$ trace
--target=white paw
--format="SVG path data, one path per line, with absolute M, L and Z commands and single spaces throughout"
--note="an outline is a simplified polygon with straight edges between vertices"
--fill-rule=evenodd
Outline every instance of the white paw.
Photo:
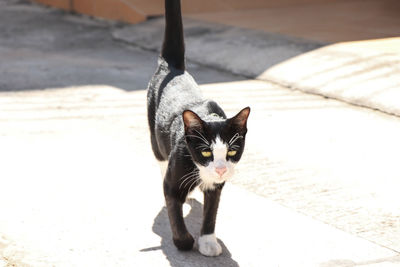
M 198 241 L 199 249 L 200 253 L 206 256 L 217 256 L 221 254 L 222 252 L 222 248 L 218 242 L 216 238 L 215 234 L 210 234 L 208 235 L 204 235 L 199 237 Z

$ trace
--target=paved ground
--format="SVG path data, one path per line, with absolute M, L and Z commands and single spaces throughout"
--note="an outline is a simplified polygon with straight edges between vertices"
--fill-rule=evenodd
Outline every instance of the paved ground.
M 304 54 L 279 64 L 266 70 L 258 79 L 273 81 L 291 88 L 326 96 L 358 105 L 380 110 L 387 113 L 400 116 L 400 107 L 397 102 L 400 97 L 400 51 L 400 37 L 334 44 Z
M 0 64 L 0 138 L 2 170 L 2 193 L 0 197 L 0 252 L 8 266 L 108 266 L 239 266 L 400 266 L 400 212 L 398 204 L 399 170 L 396 154 L 399 150 L 400 118 L 383 113 L 296 91 L 264 81 L 247 80 L 243 77 L 195 64 L 189 64 L 190 70 L 203 86 L 204 94 L 220 102 L 230 116 L 245 104 L 252 107 L 246 156 L 240 164 L 239 175 L 225 189 L 216 232 L 224 245 L 224 254 L 216 259 L 202 257 L 195 251 L 186 254 L 178 253 L 172 245 L 162 197 L 159 172 L 150 150 L 145 115 L 145 87 L 154 67 L 157 53 L 126 45 L 112 39 L 115 26 L 28 5 L 3 3 L 0 12 L 1 24 L 0 55 L 3 60 Z M 193 233 L 198 232 L 202 204 L 194 199 L 188 218 Z M 65 46 L 68 40 L 74 46 Z
M 274 33 L 267 33 L 260 31 L 232 27 L 220 24 L 216 24 L 184 18 L 185 32 L 186 54 L 187 58 L 191 61 L 197 62 L 215 69 L 224 70 L 243 76 L 250 78 L 254 78 L 261 74 L 267 69 L 283 61 L 320 47 L 327 43 L 296 38 L 297 37 L 286 36 Z M 127 25 L 123 27 L 112 30 L 112 34 L 115 39 L 145 49 L 155 51 L 159 51 L 162 40 L 164 18 L 154 18 L 154 19 L 135 25 Z
M 184 21 L 185 27 L 187 50 L 187 58 L 202 65 L 206 65 L 215 69 L 226 70 L 232 73 L 279 84 L 285 87 L 306 92 L 325 96 L 358 105 L 372 108 L 400 116 L 400 108 L 396 100 L 400 97 L 400 41 L 400 37 L 375 40 L 330 44 L 287 36 L 256 30 L 232 27 L 188 19 Z M 125 42 L 148 50 L 159 51 L 162 37 L 163 18 L 158 18 L 136 25 L 130 25 L 113 30 L 113 36 L 116 40 Z
M 206 258 L 195 252 L 181 254 L 173 247 L 162 197 L 160 173 L 151 153 L 145 116 L 145 91 L 127 92 L 116 87 L 94 86 L 1 94 L 0 145 L 4 189 L 0 197 L 2 217 L 0 221 L 2 254 L 11 265 L 22 266 L 260 266 L 352 266 L 360 264 L 368 266 L 398 266 L 400 260 L 396 251 L 398 211 L 396 205 L 384 206 L 396 200 L 396 194 L 385 186 L 374 188 L 377 182 L 368 179 L 368 185 L 362 184 L 347 163 L 345 171 L 338 170 L 332 173 L 332 166 L 321 159 L 321 155 L 332 160 L 347 138 L 342 139 L 328 134 L 332 128 L 313 109 L 323 112 L 338 123 L 352 124 L 354 119 L 361 120 L 372 115 L 338 102 L 293 93 L 286 89 L 255 81 L 204 87 L 205 93 L 220 101 L 230 115 L 242 105 L 240 101 L 245 91 L 243 85 L 254 93 L 245 100 L 253 107 L 246 157 L 241 164 L 237 178 L 225 189 L 218 219 L 217 233 L 224 246 L 224 255 L 215 259 Z M 191 201 L 192 209 L 187 218 L 192 233 L 198 233 L 201 214 L 200 201 Z M 286 98 L 286 106 L 267 109 L 259 93 L 270 98 Z M 341 166 L 355 153 L 348 153 L 336 162 L 334 167 Z M 307 126 L 303 134 L 293 133 L 300 125 Z M 380 245 L 358 238 L 356 234 L 365 236 Z M 303 100 L 308 109 L 299 107 L 299 98 Z M 224 96 L 233 91 L 235 95 L 228 101 Z M 245 191 L 239 188 L 244 187 L 262 196 Z M 390 188 L 396 188 L 396 182 L 390 181 Z M 309 130 L 319 137 L 308 135 Z M 275 203 L 287 205 L 291 210 Z M 392 216 L 381 212 L 382 208 Z M 334 227 L 342 227 L 347 233 Z M 326 137 L 333 142 L 327 144 Z M 387 127 L 393 123 L 390 118 Z M 370 192 L 376 195 L 371 199 Z M 331 155 L 324 152 L 327 148 Z M 308 215 L 304 216 L 292 210 Z M 365 232 L 353 232 L 361 229 Z
M 0 30 L 0 50 L 2 59 L 0 63 L 0 90 L 13 90 L 38 89 L 76 85 L 98 84 L 115 86 L 127 90 L 145 89 L 149 80 L 155 69 L 154 53 L 113 41 L 110 29 L 115 27 L 110 23 L 95 21 L 82 17 L 70 15 L 64 12 L 35 5 L 23 4 L 6 4 L 14 1 L 7 0 L 2 2 L 0 12 L 1 19 Z M 191 71 L 195 73 L 201 83 L 230 81 L 240 79 L 234 75 L 224 72 L 215 72 L 195 64 L 189 64 Z

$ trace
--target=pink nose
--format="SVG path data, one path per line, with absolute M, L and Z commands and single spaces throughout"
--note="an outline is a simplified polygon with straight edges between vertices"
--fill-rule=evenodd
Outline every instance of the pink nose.
M 221 178 L 223 175 L 227 170 L 228 169 L 224 166 L 225 167 L 216 167 L 215 170 L 219 175 Z

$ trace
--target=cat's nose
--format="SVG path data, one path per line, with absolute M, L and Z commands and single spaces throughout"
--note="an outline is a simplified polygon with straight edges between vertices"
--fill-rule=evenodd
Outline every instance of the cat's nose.
M 216 167 L 215 170 L 219 175 L 221 178 L 223 175 L 227 170 L 226 166 L 222 166 L 224 167 Z

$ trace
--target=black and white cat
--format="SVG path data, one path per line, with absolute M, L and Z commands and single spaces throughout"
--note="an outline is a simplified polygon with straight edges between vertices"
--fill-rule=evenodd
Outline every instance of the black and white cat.
M 233 175 L 235 165 L 240 159 L 244 150 L 247 120 L 250 112 L 249 107 L 243 109 L 234 117 L 227 119 L 225 113 L 216 102 L 204 99 L 201 94 L 199 87 L 189 73 L 185 71 L 184 42 L 180 0 L 165 0 L 166 20 L 164 40 L 156 72 L 149 83 L 147 100 L 148 114 L 152 148 L 156 158 L 160 161 L 168 161 L 168 165 L 165 175 L 163 184 L 166 203 L 175 246 L 181 250 L 188 250 L 192 249 L 194 242 L 192 235 L 188 232 L 184 222 L 182 208 L 187 196 L 194 188 L 199 187 L 204 193 L 204 209 L 202 229 L 198 242 L 199 251 L 205 256 L 216 256 L 222 253 L 222 249 L 217 240 L 214 232 L 217 212 L 221 191 L 226 180 Z

